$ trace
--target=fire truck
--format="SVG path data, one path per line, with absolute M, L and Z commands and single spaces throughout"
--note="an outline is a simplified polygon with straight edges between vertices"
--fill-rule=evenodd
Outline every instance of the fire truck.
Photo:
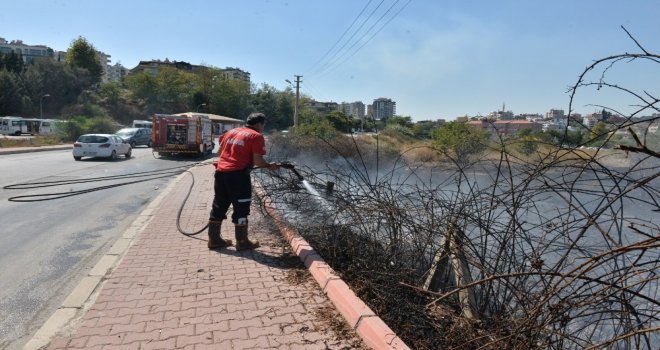
M 214 148 L 214 144 L 212 134 L 212 122 L 206 115 L 191 113 L 182 113 L 178 114 L 154 114 L 152 118 L 152 149 L 160 155 L 189 154 L 200 156 L 210 154 Z

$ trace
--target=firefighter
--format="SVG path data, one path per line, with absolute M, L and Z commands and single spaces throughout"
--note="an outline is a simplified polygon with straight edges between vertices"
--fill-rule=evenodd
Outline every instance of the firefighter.
M 278 169 L 279 165 L 267 162 L 263 157 L 266 153 L 265 140 L 262 134 L 267 119 L 263 113 L 252 113 L 246 118 L 246 126 L 232 129 L 224 133 L 219 139 L 220 151 L 215 173 L 214 190 L 214 198 L 209 221 L 208 232 L 209 238 L 208 245 L 209 249 L 223 248 L 232 245 L 232 240 L 223 240 L 220 235 L 221 222 L 225 219 L 230 204 L 233 208 L 232 221 L 235 226 L 236 250 L 254 249 L 259 246 L 259 241 L 248 239 L 248 217 L 250 210 L 252 191 L 250 172 L 253 167 L 265 168 L 272 171 Z

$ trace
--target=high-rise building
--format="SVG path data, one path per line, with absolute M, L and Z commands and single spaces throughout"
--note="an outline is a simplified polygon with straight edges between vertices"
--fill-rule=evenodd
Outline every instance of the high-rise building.
M 110 65 L 109 64 L 111 55 L 106 54 L 100 51 L 96 51 L 97 55 L 99 59 L 99 62 L 102 68 L 103 73 L 102 74 L 101 81 L 105 83 L 109 81 L 109 69 Z
M 365 105 L 361 101 L 358 101 L 350 103 L 345 102 L 341 104 L 341 112 L 347 115 L 350 115 L 357 119 L 363 119 L 365 116 Z
M 396 111 L 396 102 L 395 102 L 388 98 L 377 98 L 372 102 L 373 117 L 378 120 L 385 120 L 395 115 Z

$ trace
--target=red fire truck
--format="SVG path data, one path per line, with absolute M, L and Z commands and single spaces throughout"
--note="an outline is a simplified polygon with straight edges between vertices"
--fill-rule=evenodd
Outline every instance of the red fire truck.
M 152 118 L 152 149 L 160 155 L 187 154 L 191 154 L 201 156 L 209 154 L 213 151 L 214 145 L 212 134 L 212 123 L 208 116 L 194 113 L 181 113 L 179 114 L 155 114 Z

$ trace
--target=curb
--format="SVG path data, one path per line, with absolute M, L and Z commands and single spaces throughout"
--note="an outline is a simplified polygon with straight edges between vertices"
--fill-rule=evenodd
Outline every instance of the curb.
M 93 304 L 106 278 L 119 264 L 132 244 L 152 219 L 157 208 L 163 200 L 186 174 L 184 172 L 176 177 L 137 217 L 123 234 L 99 260 L 95 265 L 65 299 L 62 304 L 46 321 L 24 346 L 22 350 L 39 350 L 47 346 L 54 337 L 77 319 L 81 318 L 89 307 Z
M 67 145 L 50 146 L 34 147 L 18 147 L 4 148 L 0 148 L 0 155 L 5 154 L 11 154 L 28 153 L 44 151 L 63 150 L 69 150 L 73 147 L 71 143 Z
M 255 182 L 254 186 L 257 193 L 263 200 L 265 209 L 272 218 L 283 236 L 290 245 L 292 249 L 305 265 L 324 292 L 349 324 L 371 348 L 378 350 L 395 349 L 399 350 L 410 349 L 368 306 L 364 303 L 309 244 L 293 227 L 289 227 L 277 212 L 276 207 L 259 183 Z

